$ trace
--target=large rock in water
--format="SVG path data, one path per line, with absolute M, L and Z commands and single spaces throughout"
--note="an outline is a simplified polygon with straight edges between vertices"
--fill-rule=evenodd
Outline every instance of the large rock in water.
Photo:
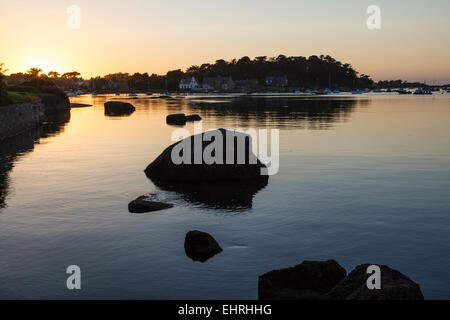
M 346 275 L 346 270 L 339 265 L 335 260 L 329 260 L 324 262 L 314 261 L 306 261 L 294 267 L 280 270 L 273 270 L 259 277 L 258 284 L 258 298 L 261 300 L 315 300 L 320 298 L 322 294 L 326 293 L 339 283 Z
M 260 162 L 252 152 L 251 147 L 251 137 L 245 134 L 223 129 L 219 129 L 189 137 L 173 144 L 163 151 L 145 170 L 146 175 L 156 183 L 167 182 L 184 182 L 241 181 L 268 181 L 268 175 L 262 175 L 262 169 L 267 167 Z M 216 139 L 222 139 L 222 161 L 210 164 L 205 162 L 203 155 L 210 144 L 216 143 Z M 173 158 L 179 159 L 183 158 L 187 160 L 180 163 L 174 163 Z M 206 138 L 212 137 L 210 141 L 204 141 L 205 135 L 209 135 Z M 210 153 L 218 158 L 219 152 Z M 238 146 L 245 146 L 244 151 Z M 229 159 L 233 159 L 233 163 L 230 163 Z M 207 150 L 211 151 L 211 145 Z M 189 152 L 189 154 L 184 154 L 184 152 Z M 242 160 L 238 163 L 238 159 Z M 183 146 L 188 147 L 183 149 Z
M 367 286 L 367 279 L 372 275 L 367 273 L 367 269 L 371 264 L 365 264 L 358 266 L 344 279 L 334 288 L 323 297 L 324 299 L 331 300 L 425 300 L 419 285 L 398 271 L 390 268 L 384 265 L 379 265 L 381 272 L 381 289 L 369 290 Z
M 104 104 L 105 112 L 106 115 L 113 116 L 128 115 L 132 113 L 136 110 L 134 106 L 132 104 L 119 101 L 109 101 Z
M 210 234 L 203 232 L 195 230 L 187 233 L 185 239 L 185 249 L 186 255 L 192 259 L 192 260 L 204 262 L 218 253 L 222 252 L 222 249 L 214 238 Z

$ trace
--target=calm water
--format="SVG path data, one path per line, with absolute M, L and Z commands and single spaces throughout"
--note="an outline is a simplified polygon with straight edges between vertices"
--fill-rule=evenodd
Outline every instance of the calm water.
M 450 95 L 435 95 L 430 97 L 376 96 L 344 97 L 338 99 L 262 98 L 224 98 L 169 100 L 131 100 L 138 110 L 129 117 L 105 117 L 102 103 L 115 97 L 75 98 L 73 102 L 95 104 L 92 108 L 73 109 L 65 123 L 45 127 L 2 143 L 0 154 L 0 298 L 34 298 L 257 299 L 257 276 L 273 269 L 293 266 L 305 260 L 335 259 L 348 271 L 363 263 L 386 264 L 401 271 L 420 284 L 426 298 L 450 299 Z M 183 194 L 157 189 L 142 171 L 169 143 L 174 128 L 165 123 L 166 114 L 179 112 L 198 113 L 203 117 L 203 128 L 280 128 L 280 172 L 269 179 L 268 185 L 254 195 L 246 206 L 235 208 L 214 207 L 188 198 Z M 223 252 L 204 263 L 194 262 L 185 255 L 183 243 L 186 232 L 197 229 L 211 233 L 223 247 Z M 128 214 L 127 205 L 130 200 L 149 192 L 157 192 L 159 197 L 175 204 L 174 209 L 140 215 Z M 82 291 L 67 291 L 65 269 L 72 264 L 80 265 L 82 272 Z

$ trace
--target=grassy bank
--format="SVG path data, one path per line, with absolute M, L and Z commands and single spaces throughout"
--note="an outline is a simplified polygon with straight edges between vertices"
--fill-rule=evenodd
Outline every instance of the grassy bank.
M 66 99 L 64 92 L 47 81 L 37 79 L 20 85 L 13 85 L 7 86 L 3 88 L 3 97 L 0 102 L 0 106 L 15 104 L 26 103 L 37 103 L 41 102 L 47 106 L 57 105 L 62 99 Z
M 8 91 L 7 94 L 7 101 L 10 102 L 6 104 L 14 104 L 27 103 L 36 101 L 37 97 L 36 95 L 26 92 L 18 92 Z

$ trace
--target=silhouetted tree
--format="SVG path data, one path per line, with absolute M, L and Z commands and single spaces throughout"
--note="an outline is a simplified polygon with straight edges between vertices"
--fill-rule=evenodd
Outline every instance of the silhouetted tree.
M 340 87 L 351 88 L 372 88 L 373 82 L 369 76 L 364 75 L 358 76 L 358 72 L 355 71 L 350 64 L 344 64 L 328 55 L 312 56 L 308 57 L 310 58 L 281 55 L 269 58 L 265 56 L 257 56 L 253 60 L 246 56 L 239 59 L 234 59 L 228 62 L 222 59 L 218 60 L 213 64 L 204 64 L 200 66 L 192 66 L 185 71 L 188 76 L 194 76 L 201 81 L 204 77 L 225 76 L 232 76 L 234 80 L 258 79 L 262 84 L 266 77 L 286 76 L 291 86 L 310 87 L 325 87 L 336 88 Z
M 47 75 L 51 78 L 55 79 L 59 77 L 60 75 L 58 72 L 54 71 L 49 71 Z
M 4 72 L 8 71 L 3 67 L 4 65 L 4 63 L 0 63 L 0 105 L 3 104 L 7 103 L 7 95 L 6 86 L 4 82 Z
M 78 72 L 75 71 L 71 72 L 67 72 L 63 74 L 62 74 L 61 78 L 64 79 L 75 79 L 79 78 L 81 74 Z
M 184 72 L 183 72 L 179 69 L 175 70 L 174 70 L 167 72 L 166 77 L 166 88 L 169 90 L 175 90 L 179 88 L 179 83 L 181 79 L 185 76 Z
M 38 78 L 40 74 L 41 72 L 42 74 L 42 69 L 38 68 L 31 68 L 25 72 L 33 78 Z

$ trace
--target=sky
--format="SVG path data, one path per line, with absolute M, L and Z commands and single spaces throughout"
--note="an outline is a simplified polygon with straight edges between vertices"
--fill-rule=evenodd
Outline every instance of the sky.
M 305 56 L 327 54 L 342 62 L 350 63 L 358 72 L 370 75 L 374 80 L 397 79 L 412 81 L 425 81 L 429 84 L 450 83 L 450 0 L 395 0 L 338 0 L 307 1 L 299 0 L 208 0 L 126 0 L 52 0 L 0 0 L 0 62 L 4 63 L 9 73 L 22 72 L 31 67 L 40 67 L 46 72 L 53 70 L 60 72 L 79 71 L 85 78 L 117 72 L 144 72 L 162 74 L 174 69 L 184 70 L 190 66 L 213 62 L 219 59 L 229 60 L 246 56 Z M 369 16 L 366 12 L 368 5 L 378 5 L 381 10 L 381 30 L 368 30 L 366 23 Z M 67 13 L 67 8 L 72 5 L 80 7 L 80 29 L 68 28 L 67 22 L 73 15 Z

